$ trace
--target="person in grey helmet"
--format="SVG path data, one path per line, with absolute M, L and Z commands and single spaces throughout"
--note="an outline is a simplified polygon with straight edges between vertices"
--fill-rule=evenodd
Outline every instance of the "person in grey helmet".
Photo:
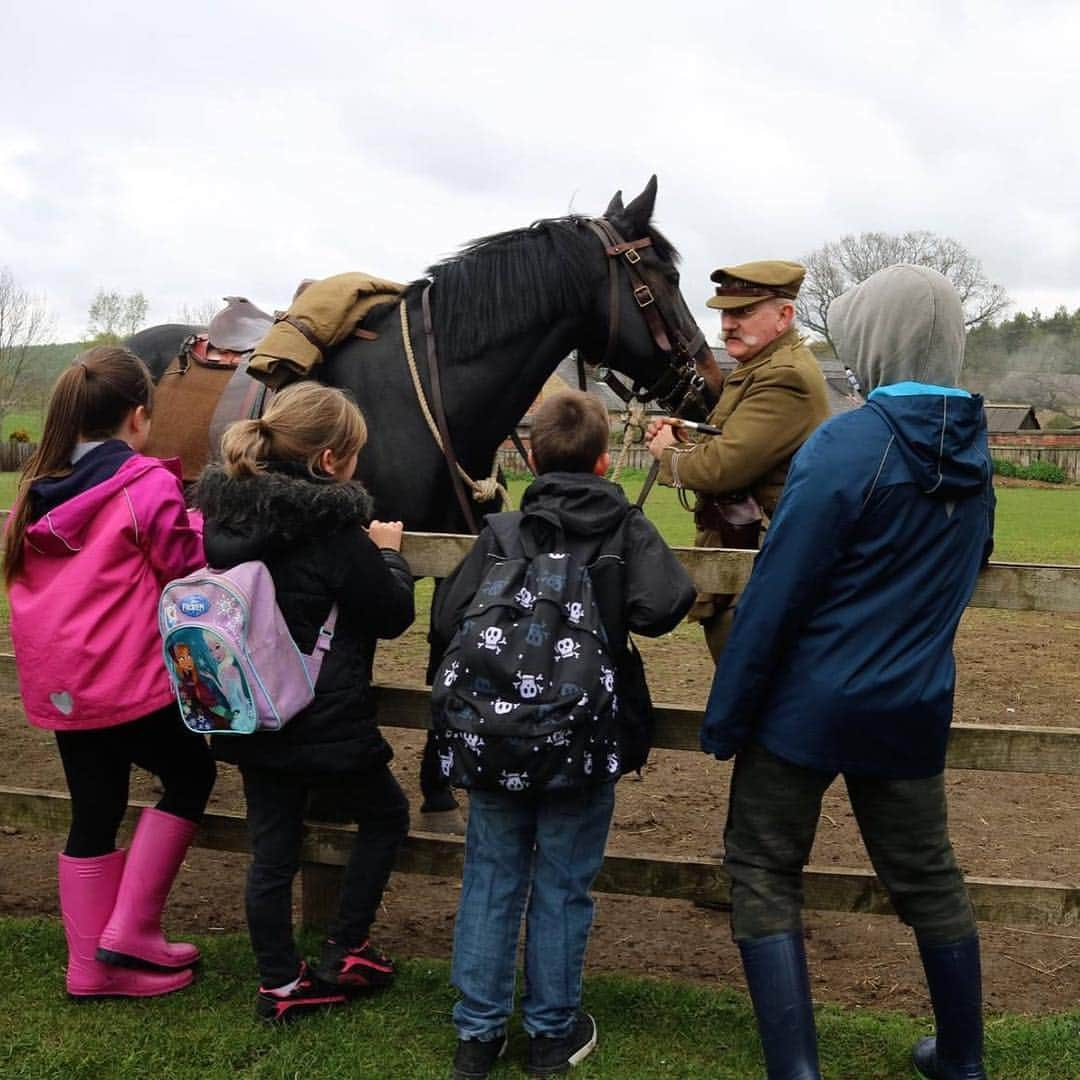
M 922 266 L 896 265 L 876 273 L 835 300 L 828 315 L 839 359 L 853 368 L 868 396 L 864 406 L 823 423 L 795 456 L 782 497 L 736 614 L 704 716 L 700 745 L 720 759 L 735 757 L 725 841 L 725 866 L 731 879 L 732 919 L 771 1079 L 801 1080 L 821 1077 L 802 930 L 802 869 L 810 854 L 824 791 L 842 773 L 857 822 L 877 874 L 902 921 L 914 929 L 934 1009 L 937 1035 L 918 1042 L 912 1056 L 920 1075 L 941 1080 L 984 1079 L 979 935 L 948 833 L 944 770 L 955 683 L 953 644 L 956 627 L 992 546 L 994 499 L 982 399 L 958 387 L 964 344 L 964 318 L 958 294 L 943 275 Z

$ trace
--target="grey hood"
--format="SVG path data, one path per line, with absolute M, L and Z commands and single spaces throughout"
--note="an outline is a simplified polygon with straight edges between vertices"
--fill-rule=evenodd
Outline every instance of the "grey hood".
M 835 299 L 828 310 L 828 328 L 840 361 L 855 371 L 865 395 L 880 386 L 907 381 L 948 387 L 957 386 L 961 370 L 965 339 L 964 315 L 957 291 L 943 274 L 927 267 L 903 264 L 881 269 Z

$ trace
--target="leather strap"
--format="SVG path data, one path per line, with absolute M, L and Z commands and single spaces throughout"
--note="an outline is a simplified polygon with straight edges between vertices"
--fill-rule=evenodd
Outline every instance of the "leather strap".
M 450 436 L 441 389 L 441 383 L 430 302 L 431 283 L 423 289 L 421 299 L 430 387 L 431 406 L 443 444 L 443 452 L 449 471 L 454 491 L 468 527 L 474 535 L 479 533 L 479 526 L 468 494 L 459 473 L 459 464 Z

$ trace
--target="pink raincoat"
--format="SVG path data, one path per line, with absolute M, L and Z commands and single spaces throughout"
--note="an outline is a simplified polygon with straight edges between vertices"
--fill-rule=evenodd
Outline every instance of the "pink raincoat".
M 157 604 L 163 584 L 204 564 L 200 518 L 186 513 L 177 463 L 135 454 L 113 476 L 56 507 L 27 528 L 23 568 L 9 588 L 12 636 L 23 703 L 30 723 L 41 728 L 72 731 L 111 727 L 146 715 L 174 700 L 164 664 L 157 622 Z

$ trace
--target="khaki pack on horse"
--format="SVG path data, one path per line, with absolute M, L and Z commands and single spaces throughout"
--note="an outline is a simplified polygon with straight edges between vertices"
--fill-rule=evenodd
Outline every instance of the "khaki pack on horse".
M 532 225 L 479 239 L 427 271 L 427 277 L 407 286 L 398 302 L 379 305 L 362 322 L 363 337 L 352 336 L 323 359 L 315 377 L 351 391 L 368 418 L 369 436 L 357 474 L 374 497 L 376 515 L 383 520 L 401 519 L 410 531 L 474 532 L 477 516 L 499 509 L 496 502 L 478 503 L 476 488 L 461 479 L 462 473 L 478 481 L 491 476 L 496 452 L 562 359 L 572 351 L 622 373 L 633 382 L 623 394 L 675 408 L 698 382 L 694 363 L 711 361 L 710 351 L 679 290 L 676 249 L 651 225 L 657 187 L 655 176 L 626 207 L 618 192 L 601 218 L 569 217 L 539 220 Z M 159 378 L 193 328 L 172 326 L 144 330 L 129 342 Z M 431 794 L 442 785 L 437 763 L 426 754 L 421 776 L 426 808 L 443 799 Z M 166 401 L 155 408 L 155 427 L 176 426 L 161 413 Z M 159 442 L 154 452 L 166 457 L 177 450 Z M 208 434 L 196 435 L 208 447 Z

